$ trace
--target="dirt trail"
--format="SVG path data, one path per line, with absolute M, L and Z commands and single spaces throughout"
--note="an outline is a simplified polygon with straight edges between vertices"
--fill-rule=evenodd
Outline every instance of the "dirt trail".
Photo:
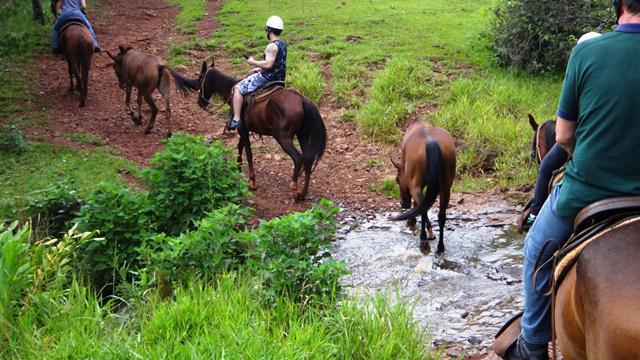
M 393 148 L 370 143 L 359 134 L 353 122 L 341 122 L 339 118 L 340 110 L 331 104 L 329 96 L 319 104 L 328 131 L 327 152 L 312 176 L 309 199 L 301 204 L 294 203 L 287 186 L 292 172 L 292 162 L 272 138 L 253 138 L 258 190 L 254 191 L 253 203 L 259 217 L 267 218 L 310 207 L 313 201 L 325 197 L 351 210 L 364 212 L 373 209 L 389 209 L 396 205 L 396 200 L 389 200 L 368 190 L 370 185 L 388 175 L 394 175 L 394 170 L 388 159 Z M 86 147 L 90 145 L 76 143 L 64 137 L 63 132 L 76 132 L 93 134 L 115 149 L 116 153 L 143 165 L 147 164 L 154 153 L 162 148 L 161 139 L 167 128 L 163 112 L 159 113 L 152 133 L 145 136 L 143 127 L 136 127 L 125 112 L 124 93 L 118 86 L 113 69 L 108 66 L 110 59 L 104 52 L 95 54 L 90 74 L 89 92 L 86 107 L 78 109 L 78 94 L 67 92 L 68 78 L 65 62 L 50 55 L 43 55 L 37 59 L 40 84 L 39 98 L 49 111 L 45 137 L 47 141 L 76 147 Z M 108 0 L 103 14 L 89 14 L 102 48 L 114 52 L 120 44 L 127 44 L 139 50 L 166 58 L 169 43 L 186 39 L 174 26 L 178 8 L 168 5 L 161 0 L 126 1 L 122 0 Z M 172 91 L 172 114 L 173 130 L 202 135 L 215 136 L 226 120 L 221 115 L 210 115 L 197 106 L 195 93 L 185 98 Z M 223 1 L 217 0 L 209 3 L 207 14 L 198 26 L 198 36 L 205 39 L 219 26 L 213 17 Z M 212 54 L 195 50 L 190 53 L 191 63 L 178 71 L 189 77 L 195 77 L 203 60 Z M 237 135 L 222 140 L 235 150 Z M 144 122 L 148 121 L 150 114 L 148 107 L 143 103 Z M 224 62 L 217 59 L 216 64 L 229 71 Z

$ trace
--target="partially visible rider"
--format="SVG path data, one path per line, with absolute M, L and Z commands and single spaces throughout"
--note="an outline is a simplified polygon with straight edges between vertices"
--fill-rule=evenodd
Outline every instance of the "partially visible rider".
M 238 128 L 242 125 L 241 113 L 244 96 L 253 92 L 261 86 L 269 82 L 276 81 L 284 81 L 286 77 L 286 67 L 287 47 L 284 41 L 279 37 L 283 29 L 283 22 L 281 18 L 277 16 L 270 16 L 266 23 L 265 30 L 267 38 L 271 41 L 267 46 L 264 52 L 264 60 L 255 60 L 252 56 L 247 58 L 246 62 L 254 67 L 243 80 L 239 81 L 234 88 L 232 105 L 233 109 L 233 116 L 230 120 L 227 126 L 227 130 L 233 130 Z
M 92 37 L 94 45 L 94 52 L 101 52 L 93 29 L 85 14 L 86 4 L 85 0 L 58 0 L 62 2 L 61 14 L 57 17 L 52 30 L 52 35 L 53 39 L 52 44 L 54 54 L 60 54 L 59 43 L 59 31 L 66 22 L 71 19 L 77 19 L 82 21 L 89 31 Z
M 537 216 L 549 193 L 548 188 L 553 172 L 563 166 L 568 158 L 568 154 L 560 145 L 556 143 L 545 156 L 542 160 L 539 168 L 529 215 L 523 220 L 523 229 L 528 230 L 533 224 Z M 584 41 L 600 36 L 601 34 L 594 32 L 589 32 L 582 35 L 577 42 L 579 44 Z

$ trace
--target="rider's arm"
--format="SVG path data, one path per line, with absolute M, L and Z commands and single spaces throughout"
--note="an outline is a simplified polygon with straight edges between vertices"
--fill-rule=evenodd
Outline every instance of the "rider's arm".
M 85 0 L 81 0 L 81 7 L 83 10 L 86 9 L 86 2 Z
M 271 69 L 275 61 L 278 50 L 278 48 L 275 44 L 271 43 L 266 47 L 265 53 L 265 60 L 260 61 L 256 60 L 252 57 L 247 58 L 247 63 L 251 65 L 259 67 L 266 70 Z
M 575 146 L 576 140 L 575 129 L 576 131 L 577 122 L 568 120 L 561 117 L 557 115 L 556 130 L 556 142 L 570 154 L 572 154 Z

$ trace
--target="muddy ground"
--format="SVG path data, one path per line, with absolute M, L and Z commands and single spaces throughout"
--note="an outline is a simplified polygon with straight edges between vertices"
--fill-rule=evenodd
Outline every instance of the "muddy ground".
M 361 224 L 376 214 L 397 209 L 397 199 L 389 199 L 370 190 L 371 185 L 390 175 L 395 175 L 395 170 L 389 160 L 390 155 L 397 151 L 395 147 L 373 143 L 362 136 L 353 122 L 339 121 L 341 110 L 333 101 L 330 93 L 318 104 L 328 131 L 328 141 L 326 153 L 313 174 L 308 200 L 296 204 L 287 187 L 292 170 L 292 162 L 272 138 L 254 138 L 253 143 L 258 187 L 252 199 L 258 218 L 269 218 L 294 211 L 305 210 L 321 197 L 329 198 L 344 209 L 342 217 Z M 161 142 L 168 128 L 162 111 L 151 134 L 144 135 L 144 127 L 135 126 L 125 110 L 124 91 L 119 88 L 113 69 L 107 65 L 112 61 L 104 51 L 95 55 L 90 75 L 89 91 L 86 108 L 78 108 L 79 94 L 68 92 L 68 77 L 65 61 L 51 55 L 43 55 L 37 58 L 37 73 L 40 84 L 38 99 L 46 110 L 48 120 L 45 128 L 33 128 L 30 136 L 54 143 L 67 145 L 76 148 L 87 148 L 93 145 L 77 143 L 65 137 L 62 133 L 73 132 L 92 134 L 114 149 L 116 153 L 141 165 L 147 165 L 153 154 L 163 147 Z M 183 41 L 188 38 L 174 28 L 178 8 L 159 0 L 126 1 L 122 0 L 103 0 L 99 13 L 89 13 L 102 49 L 116 53 L 118 45 L 125 44 L 147 53 L 166 58 L 169 43 Z M 205 112 L 196 105 L 197 95 L 192 94 L 183 99 L 174 89 L 171 103 L 173 130 L 215 138 L 226 122 L 226 117 Z M 469 194 L 457 193 L 452 196 L 451 207 L 458 213 L 487 204 L 494 204 L 493 199 L 503 198 L 502 194 Z M 223 1 L 209 1 L 207 14 L 198 24 L 197 38 L 206 39 L 219 25 L 215 20 L 215 13 Z M 213 55 L 205 51 L 194 50 L 189 53 L 190 63 L 177 69 L 184 75 L 196 78 L 203 60 Z M 223 55 L 217 54 L 216 65 L 224 71 L 229 72 L 228 62 Z M 221 138 L 228 146 L 235 148 L 237 136 L 233 135 Z M 144 122 L 148 121 L 151 111 L 143 104 Z M 487 356 L 487 351 L 482 351 L 475 356 Z M 480 346 L 486 349 L 486 341 Z M 158 102 L 161 110 L 165 107 Z

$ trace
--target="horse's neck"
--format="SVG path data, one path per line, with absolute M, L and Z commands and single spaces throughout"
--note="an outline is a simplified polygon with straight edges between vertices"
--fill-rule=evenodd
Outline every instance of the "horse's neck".
M 232 100 L 231 95 L 233 88 L 238 81 L 237 80 L 218 71 L 217 74 L 218 79 L 214 79 L 213 83 L 219 82 L 221 85 L 217 87 L 216 92 L 221 96 L 224 101 L 230 103 Z

